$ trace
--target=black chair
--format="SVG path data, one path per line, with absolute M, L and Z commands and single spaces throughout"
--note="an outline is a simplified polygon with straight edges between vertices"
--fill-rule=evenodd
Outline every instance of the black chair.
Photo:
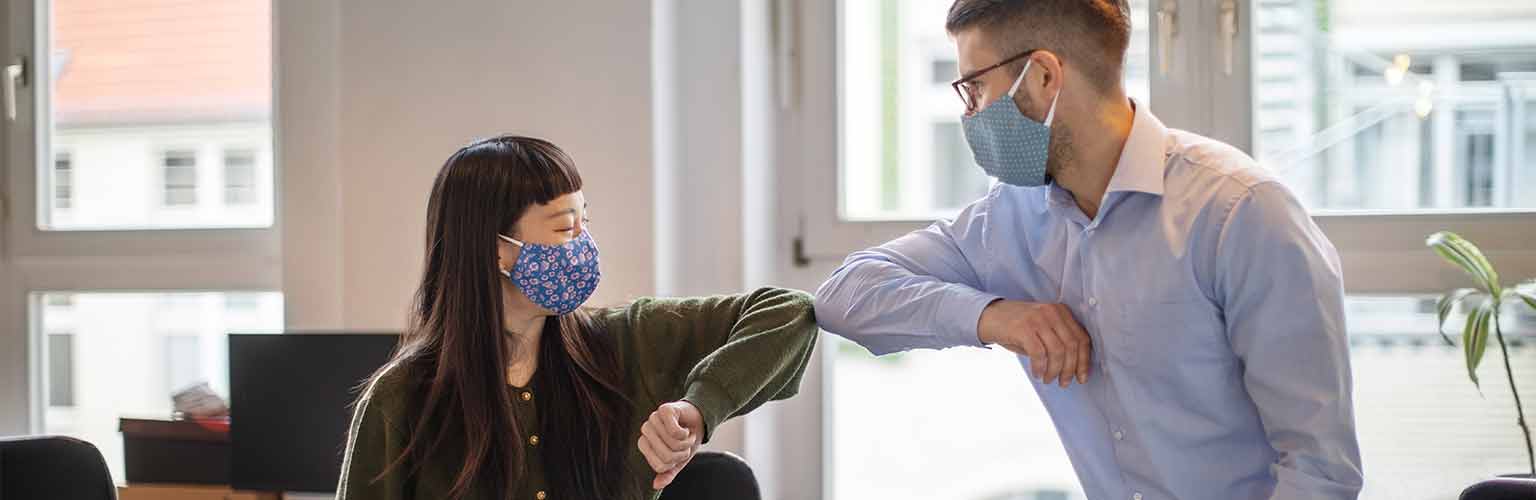
M 0 438 L 0 500 L 116 500 L 116 488 L 102 455 L 94 445 L 74 438 L 51 436 Z
M 720 452 L 699 452 L 669 485 L 662 492 L 659 500 L 761 500 L 761 494 L 758 483 L 750 466 L 742 459 L 732 454 Z
M 1464 490 L 1459 500 L 1536 500 L 1536 478 L 1512 477 L 1501 477 L 1480 482 Z

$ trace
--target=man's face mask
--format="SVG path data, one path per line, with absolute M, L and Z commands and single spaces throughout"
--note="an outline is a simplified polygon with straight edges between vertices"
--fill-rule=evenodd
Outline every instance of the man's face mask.
M 1060 92 L 1053 98 L 1044 123 L 1034 121 L 1022 114 L 1013 98 L 1033 63 L 1027 61 L 1024 69 L 1006 94 L 975 113 L 961 117 L 965 135 L 977 163 L 987 174 L 1006 184 L 1029 187 L 1045 185 L 1048 181 L 1046 165 L 1051 133 L 1050 129 Z

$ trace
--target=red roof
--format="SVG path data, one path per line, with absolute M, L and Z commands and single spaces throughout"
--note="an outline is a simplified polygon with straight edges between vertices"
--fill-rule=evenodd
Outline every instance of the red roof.
M 54 109 L 56 122 L 61 125 L 120 124 L 264 119 L 270 115 L 272 78 L 271 61 L 271 0 L 54 0 L 53 67 L 55 72 Z

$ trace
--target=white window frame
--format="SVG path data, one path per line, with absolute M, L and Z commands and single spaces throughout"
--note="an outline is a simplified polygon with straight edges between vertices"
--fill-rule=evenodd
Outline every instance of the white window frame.
M 19 56 L 26 57 L 27 84 L 17 89 L 17 119 L 11 122 L 0 115 L 0 223 L 0 368 L 0 422 L 0 434 L 38 433 L 43 429 L 43 416 L 47 403 L 43 380 L 46 375 L 46 360 L 41 357 L 46 333 L 37 330 L 40 292 L 280 291 L 281 287 L 280 217 L 270 227 L 246 229 L 191 229 L 52 231 L 39 229 L 38 216 L 52 200 L 39 176 L 41 160 L 52 170 L 50 90 L 52 74 L 36 69 L 52 67 L 48 48 L 51 2 L 44 0 L 0 0 L 0 26 L 5 27 L 0 43 L 0 63 L 9 64 Z
M 777 158 L 785 166 L 788 191 L 779 215 L 793 227 L 793 265 L 804 270 L 831 270 L 850 252 L 878 245 L 931 223 L 926 220 L 851 220 L 841 214 L 840 192 L 841 174 L 840 60 L 843 56 L 837 31 L 842 14 L 841 1 L 777 0 L 793 23 L 779 23 L 779 97 Z M 1467 285 L 1466 277 L 1424 246 L 1426 236 L 1438 230 L 1454 230 L 1478 243 L 1509 281 L 1536 277 L 1536 210 L 1459 210 L 1399 212 L 1315 212 L 1312 217 L 1339 250 L 1349 294 L 1404 294 L 1435 293 Z M 1151 108 L 1165 123 L 1221 140 L 1246 151 L 1251 150 L 1253 109 L 1250 23 L 1256 0 L 1239 0 L 1232 73 L 1225 74 L 1219 23 L 1222 0 L 1151 0 L 1146 18 L 1132 20 L 1150 27 Z M 832 498 L 831 441 L 785 440 L 780 453 L 821 461 L 788 472 L 787 482 L 821 482 L 822 498 Z M 832 406 L 826 383 L 835 375 L 829 349 L 823 349 L 822 370 L 813 370 L 803 383 L 818 387 L 804 392 L 822 397 L 791 401 L 797 414 L 817 416 L 814 425 L 824 437 Z M 1174 3 L 1176 35 L 1171 38 L 1168 74 L 1158 72 L 1163 35 L 1155 21 L 1160 4 Z M 800 278 L 792 285 L 813 288 L 818 284 Z

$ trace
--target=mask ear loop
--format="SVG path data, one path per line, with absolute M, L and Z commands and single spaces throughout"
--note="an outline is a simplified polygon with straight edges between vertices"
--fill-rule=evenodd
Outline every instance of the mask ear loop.
M 1058 90 L 1057 94 L 1053 98 L 1052 102 L 1047 115 L 1044 122 L 1043 122 L 1046 127 L 1050 127 L 1052 123 L 1056 109 L 1056 105 L 1062 91 L 1063 90 Z
M 1016 93 L 1024 78 L 1032 64 L 1032 58 L 1026 61 L 1024 69 L 1015 81 L 1007 94 L 1011 99 Z M 1045 126 L 1050 127 L 1053 121 L 1057 102 L 1059 99 L 1061 91 L 1057 91 L 1059 92 L 1054 96 L 1046 117 L 1043 123 Z
M 1026 59 L 1026 64 L 1022 72 L 1016 79 L 1007 93 L 1008 97 L 1012 98 L 1021 84 L 1030 67 L 1032 64 L 1032 59 Z
M 524 248 L 525 244 L 517 240 L 511 238 L 504 235 L 498 234 L 497 237 L 520 248 Z M 498 269 L 501 274 L 510 278 L 511 276 L 511 271 Z

